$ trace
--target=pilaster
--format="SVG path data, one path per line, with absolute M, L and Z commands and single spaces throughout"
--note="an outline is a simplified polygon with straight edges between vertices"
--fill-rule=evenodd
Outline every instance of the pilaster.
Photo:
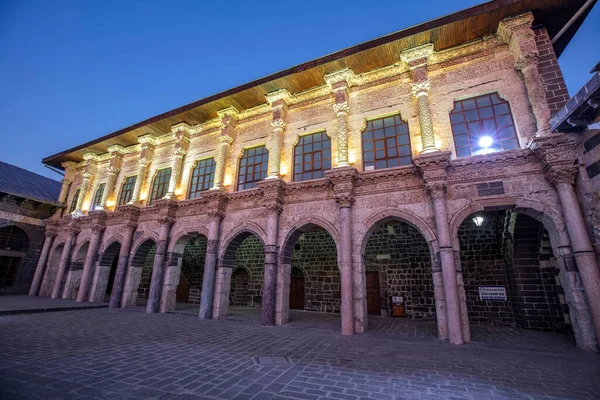
M 234 107 L 229 107 L 217 112 L 221 120 L 220 123 L 221 130 L 219 138 L 219 146 L 217 150 L 217 154 L 214 183 L 212 190 L 218 190 L 223 188 L 224 177 L 229 148 L 234 139 L 233 138 L 236 123 L 239 113 Z
M 350 166 L 349 161 L 348 125 L 349 101 L 349 93 L 348 91 L 354 80 L 354 74 L 351 69 L 346 68 L 324 76 L 333 93 L 335 102 L 333 108 L 337 118 L 337 167 L 346 167 Z
M 165 199 L 176 199 L 177 194 L 176 194 L 178 187 L 181 174 L 182 161 L 189 148 L 190 125 L 184 122 L 172 126 L 172 130 L 175 137 L 174 152 L 174 158 L 172 166 L 172 171 L 169 183 L 167 194 L 165 195 Z
M 285 118 L 287 114 L 287 109 L 291 96 L 289 92 L 285 89 L 283 89 L 267 94 L 266 98 L 271 107 L 272 115 L 272 119 L 271 123 L 273 130 L 269 152 L 269 173 L 266 179 L 278 179 L 281 175 L 281 156 L 284 128 L 285 130 Z
M 114 145 L 107 148 L 110 154 L 110 158 L 109 165 L 107 169 L 108 173 L 104 191 L 100 204 L 97 208 L 99 210 L 104 210 L 108 208 L 107 201 L 113 197 L 114 190 L 115 186 L 116 177 L 120 170 L 122 166 L 124 153 L 125 149 L 119 145 Z
M 128 205 L 140 205 L 140 192 L 145 182 L 148 169 L 152 161 L 156 144 L 156 138 L 149 134 L 138 137 L 138 141 L 141 145 L 141 149 L 138 164 L 138 173 L 131 199 Z
M 83 174 L 83 179 L 78 199 L 77 198 L 76 208 L 72 215 L 75 217 L 79 217 L 83 215 L 83 211 L 82 210 L 84 201 L 87 197 L 89 192 L 91 183 L 96 173 L 97 165 L 97 154 L 90 152 L 83 155 L 86 163 L 85 171 Z

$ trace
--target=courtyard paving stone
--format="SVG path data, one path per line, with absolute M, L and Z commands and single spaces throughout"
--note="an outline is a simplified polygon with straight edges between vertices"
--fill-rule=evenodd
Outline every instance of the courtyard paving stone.
M 200 321 L 188 316 L 168 314 L 146 314 L 140 309 L 117 310 L 97 309 L 71 312 L 2 316 L 0 320 L 0 398 L 15 399 L 381 399 L 600 399 L 600 356 L 575 348 L 567 336 L 505 329 L 474 329 L 475 343 L 454 347 L 429 335 L 430 327 L 419 329 L 418 324 L 396 319 L 396 327 L 392 328 L 389 321 L 380 322 L 388 329 L 375 329 L 364 334 L 346 337 L 327 329 L 308 329 L 291 323 L 287 326 L 267 328 L 237 320 Z M 293 364 L 258 365 L 257 356 L 287 356 Z M 320 320 L 318 316 L 307 315 L 308 319 Z

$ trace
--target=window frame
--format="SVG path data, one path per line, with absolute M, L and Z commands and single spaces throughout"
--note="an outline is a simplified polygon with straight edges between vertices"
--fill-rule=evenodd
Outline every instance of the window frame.
M 361 153 L 362 167 L 363 171 L 370 171 L 381 170 L 389 168 L 406 167 L 414 164 L 413 162 L 412 145 L 408 120 L 403 119 L 400 112 L 396 112 L 391 114 L 387 114 L 366 119 L 365 126 L 360 133 Z M 378 168 L 376 164 L 378 160 L 376 157 L 376 141 L 382 140 L 384 143 L 385 158 L 379 160 L 386 160 L 386 166 Z M 365 134 L 368 131 L 369 125 L 380 120 L 383 122 L 381 128 L 376 128 L 372 125 L 371 132 L 372 139 L 366 139 L 373 144 L 371 149 L 365 150 Z M 396 134 L 393 136 L 385 136 L 385 128 L 391 128 L 385 125 L 385 119 L 392 117 L 401 123 L 394 123 Z M 389 156 L 387 142 L 389 138 L 394 138 L 396 143 L 396 148 L 397 156 Z M 374 138 L 375 131 L 380 129 L 384 131 L 382 138 Z M 366 161 L 365 152 L 373 152 L 373 157 L 372 161 Z M 405 136 L 407 140 L 407 144 L 400 144 L 398 140 L 399 136 Z M 406 126 L 406 133 L 398 133 L 398 126 Z M 389 166 L 389 160 L 398 159 L 398 165 Z M 408 154 L 401 155 L 401 147 L 408 148 Z M 402 164 L 402 159 L 410 158 L 410 163 L 406 164 Z M 373 163 L 373 169 L 367 169 L 367 163 Z
M 263 180 L 268 176 L 268 172 L 269 152 L 267 149 L 265 144 L 255 146 L 242 149 L 242 154 L 238 161 L 238 165 L 236 183 L 236 191 L 249 190 L 257 187 L 257 183 Z M 244 176 L 244 183 L 241 182 L 241 172 L 240 172 L 242 168 L 247 168 L 251 165 L 246 164 L 242 167 L 242 162 L 247 155 L 248 151 L 259 149 L 260 148 L 264 149 L 264 153 L 259 154 L 264 157 L 266 154 L 266 159 L 261 160 L 260 164 L 255 163 L 251 164 L 253 168 L 252 173 L 252 177 L 256 174 L 254 167 L 261 164 L 261 178 L 255 181 L 253 177 L 249 182 L 245 179 L 248 175 L 245 169 Z M 256 154 L 251 155 L 247 157 L 256 157 Z M 240 185 L 244 185 L 244 187 L 240 189 Z M 250 185 L 250 187 L 246 187 L 246 185 Z
M 81 187 L 78 187 L 71 198 L 71 202 L 69 210 L 69 214 L 74 213 L 72 212 L 76 211 L 77 204 L 80 194 Z
M 152 205 L 158 200 L 162 199 L 168 192 L 169 183 L 171 178 L 172 171 L 172 167 L 164 167 L 166 168 L 157 169 L 155 172 L 150 191 L 150 195 L 148 199 L 148 205 Z M 164 189 L 164 193 L 158 197 L 158 190 L 156 181 L 158 178 L 162 178 L 161 173 L 167 170 L 169 170 L 168 178 L 164 181 L 157 183 Z M 155 186 L 157 190 L 155 192 Z
M 198 198 L 202 192 L 210 190 L 214 185 L 214 181 L 216 170 L 216 161 L 214 157 L 209 157 L 196 160 L 191 170 L 190 179 L 189 181 L 187 198 L 190 199 Z M 198 190 L 198 182 L 195 182 L 196 186 L 196 190 L 192 192 L 192 187 L 194 184 L 194 171 L 199 167 L 200 163 L 212 160 L 212 164 L 210 167 L 212 170 L 210 174 L 204 174 L 199 176 L 207 177 L 208 175 L 209 179 L 208 181 L 210 186 L 208 189 L 204 189 Z M 201 182 L 204 184 L 204 180 Z M 196 180 L 199 181 L 199 179 Z
M 465 97 L 458 98 L 453 101 L 453 107 L 448 114 L 450 123 L 455 154 L 457 158 L 467 157 L 487 154 L 518 149 L 522 148 L 516 122 L 513 114 L 511 105 L 509 100 L 503 98 L 497 90 L 489 92 Z M 491 136 L 497 147 L 488 150 L 478 144 L 478 139 L 483 136 Z M 484 121 L 493 121 L 494 125 L 493 135 L 482 133 L 486 130 Z M 478 119 L 468 120 L 466 113 L 476 111 L 478 116 Z M 512 124 L 506 125 L 500 125 L 499 118 L 506 118 L 507 116 Z M 476 108 L 465 109 L 464 103 L 468 101 L 473 101 Z M 482 116 L 480 109 L 489 109 L 492 111 L 491 115 Z M 505 148 L 502 143 L 515 142 L 517 147 L 509 147 Z M 505 105 L 508 110 L 505 112 L 497 112 L 496 107 L 500 108 Z M 468 145 L 458 145 L 462 138 L 466 138 Z M 513 130 L 510 136 L 501 137 L 502 132 L 509 132 Z M 489 98 L 489 104 L 485 104 L 483 100 L 485 97 Z M 462 149 L 468 149 L 470 154 L 463 154 Z M 464 132 L 454 131 L 462 128 L 458 128 L 462 125 L 464 128 Z M 453 120 L 455 115 L 460 115 L 460 119 Z M 471 133 L 474 124 L 479 126 Z M 477 99 L 482 99 L 482 106 Z M 494 97 L 498 99 L 498 102 L 494 102 Z M 456 109 L 460 105 L 460 109 Z
M 137 174 L 135 175 L 130 175 L 125 177 L 122 182 L 118 198 L 117 197 L 117 201 L 116 208 L 117 208 L 130 202 L 135 188 L 135 184 L 137 183 Z M 134 178 L 131 190 L 131 196 L 128 200 L 121 203 L 121 199 L 123 195 L 123 191 L 126 183 L 129 178 Z
M 332 150 L 331 137 L 327 134 L 326 130 L 320 130 L 318 131 L 299 135 L 296 143 L 293 148 L 292 157 L 292 182 L 300 182 L 317 179 L 321 179 L 325 177 L 325 171 L 332 169 L 332 163 L 333 159 L 332 154 Z M 310 170 L 305 170 L 307 155 L 310 155 Z M 304 146 L 308 145 L 311 145 L 312 151 L 304 153 Z M 323 157 L 324 150 L 329 150 L 329 157 L 327 158 Z M 322 166 L 318 169 L 314 169 L 315 162 L 319 162 Z M 321 135 L 321 138 L 315 143 L 314 136 L 316 135 Z M 315 150 L 313 144 L 320 143 L 319 149 Z M 319 160 L 315 161 L 315 153 L 319 153 Z M 296 154 L 296 150 L 301 147 L 302 149 L 300 154 Z M 301 156 L 301 159 L 299 163 L 296 162 L 296 157 Z M 311 137 L 310 143 L 303 142 L 309 137 Z M 296 168 L 298 166 L 302 169 L 298 173 Z M 321 173 L 321 176 L 315 177 L 315 173 Z M 325 143 L 329 144 L 328 148 L 323 147 Z M 325 168 L 324 164 L 328 162 L 329 167 Z M 305 178 L 305 174 L 310 174 L 310 177 Z M 297 175 L 301 175 L 299 179 L 296 178 Z
M 104 196 L 104 191 L 106 188 L 106 182 L 102 182 L 104 183 L 99 183 L 96 189 L 92 203 L 91 211 L 92 209 L 92 211 L 96 209 L 96 207 L 103 206 L 103 204 L 100 204 L 102 200 L 103 194 Z M 102 189 L 101 191 L 100 193 L 100 189 Z

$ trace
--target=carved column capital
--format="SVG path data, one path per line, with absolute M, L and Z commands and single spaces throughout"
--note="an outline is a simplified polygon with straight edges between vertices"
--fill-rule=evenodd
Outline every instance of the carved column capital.
M 257 183 L 257 187 L 262 191 L 263 196 L 262 201 L 262 205 L 270 212 L 275 212 L 279 214 L 283 209 L 284 199 L 285 182 L 280 179 L 269 179 Z
M 356 169 L 352 167 L 344 167 L 342 168 L 337 168 L 326 172 L 326 176 L 334 186 L 334 198 L 340 207 L 350 207 L 354 201 L 355 197 L 354 188 L 355 181 L 358 175 Z
M 421 154 L 412 160 L 417 167 L 426 184 L 437 182 L 445 182 L 446 178 L 446 169 L 450 162 L 451 152 L 443 152 L 439 151 L 434 153 Z
M 58 228 L 54 225 L 51 226 L 47 225 L 44 233 L 45 237 L 50 238 L 56 237 L 58 233 Z
M 577 159 L 577 149 L 579 145 L 579 141 L 572 141 L 566 135 L 560 134 L 549 134 L 551 135 L 541 136 L 534 138 L 530 145 L 530 147 L 536 155 L 542 166 L 543 171 L 548 180 L 555 186 L 562 183 L 574 184 L 578 170 Z
M 274 130 L 278 130 L 282 131 L 285 129 L 286 125 L 286 124 L 283 120 L 279 119 L 275 120 L 272 120 L 270 123 Z
M 349 108 L 348 102 L 346 101 L 342 101 L 344 102 L 336 103 L 334 104 L 333 108 L 336 115 L 340 116 L 340 114 L 344 114 L 344 115 L 348 114 Z
M 203 193 L 202 196 L 207 202 L 205 208 L 208 215 L 212 218 L 218 218 L 219 220 L 223 218 L 225 214 L 226 207 L 227 201 L 227 197 L 226 193 L 222 190 L 212 190 Z

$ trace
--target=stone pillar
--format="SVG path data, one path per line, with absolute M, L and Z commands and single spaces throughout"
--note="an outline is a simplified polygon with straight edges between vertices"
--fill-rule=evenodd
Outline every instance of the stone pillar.
M 281 175 L 281 155 L 283 143 L 283 133 L 285 128 L 285 124 L 284 120 L 287 113 L 287 105 L 289 104 L 291 97 L 290 93 L 286 89 L 282 89 L 275 92 L 270 93 L 266 95 L 267 100 L 271 106 L 272 112 L 272 119 L 271 123 L 273 130 L 269 151 L 269 163 L 267 179 L 278 179 Z
M 497 32 L 498 37 L 500 41 L 509 45 L 509 49 L 515 60 L 515 68 L 523 73 L 524 78 L 531 106 L 536 119 L 537 127 L 538 131 L 536 135 L 541 135 L 550 133 L 550 124 L 549 122 L 551 114 L 546 97 L 542 79 L 537 67 L 539 57 L 539 53 L 535 41 L 535 33 L 531 28 L 534 18 L 532 13 L 528 13 L 513 17 L 507 18 L 500 22 Z
M 140 193 L 145 181 L 148 170 L 148 166 L 151 164 L 157 139 L 150 135 L 145 135 L 138 138 L 138 140 L 141 145 L 141 149 L 138 168 L 138 172 L 131 199 L 128 204 L 131 205 L 140 205 Z
M 107 207 L 107 200 L 112 197 L 114 192 L 116 177 L 122 166 L 123 154 L 124 150 L 122 146 L 119 145 L 109 146 L 108 150 L 111 155 L 110 163 L 107 169 L 107 179 L 104 192 L 99 206 L 96 208 L 99 210 L 105 210 Z
M 164 265 L 166 250 L 168 246 L 169 233 L 172 225 L 175 221 L 174 217 L 176 205 L 170 201 L 167 200 L 155 203 L 160 208 L 158 222 L 160 223 L 160 227 L 156 253 L 154 259 L 151 281 L 146 309 L 147 313 L 155 313 L 159 311 L 160 297 L 162 290 L 164 270 Z
M 277 244 L 279 215 L 282 210 L 285 183 L 278 179 L 260 182 L 258 186 L 263 192 L 263 205 L 267 210 L 267 234 L 265 246 L 265 263 L 263 288 L 261 310 L 261 325 L 266 326 L 271 326 L 275 324 L 275 313 L 278 254 L 278 248 Z
M 597 340 L 600 340 L 600 270 L 597 263 L 596 254 L 593 248 L 587 231 L 580 204 L 573 187 L 578 169 L 576 152 L 579 147 L 579 142 L 570 141 L 564 134 L 549 134 L 534 139 L 531 146 L 541 162 L 546 176 L 556 189 L 562 209 L 567 230 L 573 250 L 573 254 L 585 292 L 592 317 Z
M 413 95 L 417 98 L 419 120 L 422 142 L 422 153 L 428 153 L 438 151 L 435 141 L 435 137 L 429 101 L 429 94 L 430 84 L 427 71 L 428 59 L 434 52 L 433 43 L 424 45 L 409 49 L 402 52 L 401 57 L 402 61 L 408 64 L 412 77 L 413 83 L 411 84 Z
M 325 80 L 330 87 L 334 95 L 334 104 L 333 108 L 337 118 L 337 167 L 349 167 L 349 163 L 348 123 L 347 121 L 349 109 L 349 89 L 354 79 L 353 71 L 347 68 L 341 70 L 325 76 Z
M 189 134 L 190 128 L 189 124 L 183 122 L 173 126 L 172 131 L 175 137 L 174 154 L 174 158 L 172 166 L 172 170 L 167 193 L 164 198 L 172 200 L 176 199 L 176 191 L 177 191 L 180 178 L 183 158 L 187 152 L 189 145 Z
M 235 129 L 235 123 L 237 119 L 238 112 L 235 108 L 230 107 L 217 112 L 221 120 L 221 133 L 219 137 L 219 145 L 217 152 L 215 171 L 214 182 L 212 190 L 218 190 L 223 188 L 224 184 L 225 170 L 230 146 L 233 141 L 233 133 Z
M 455 252 L 452 245 L 446 206 L 446 169 L 451 156 L 451 152 L 436 152 L 416 157 L 414 161 L 423 177 L 432 202 L 432 206 L 435 220 L 439 252 L 439 258 L 441 265 L 447 324 L 449 342 L 453 344 L 464 344 L 463 325 L 459 297 L 457 269 L 455 263 Z
M 73 244 L 77 235 L 79 231 L 79 226 L 74 219 L 72 220 L 67 228 L 68 234 L 66 241 L 63 248 L 59 265 L 54 284 L 51 296 L 52 299 L 57 299 L 60 295 L 65 273 L 70 260 L 70 256 Z
M 96 170 L 96 161 L 97 155 L 94 153 L 87 153 L 83 155 L 86 162 L 86 168 L 83 174 L 83 179 L 76 205 L 75 211 L 73 213 L 74 216 L 78 217 L 83 215 L 82 207 L 85 199 L 88 195 L 90 188 L 91 182 L 95 174 Z
M 137 227 L 137 218 L 139 215 L 139 210 L 135 207 L 127 206 L 123 206 L 118 209 L 122 213 L 126 213 L 127 217 L 123 228 L 124 228 L 123 240 L 120 248 L 119 257 L 109 304 L 109 308 L 117 308 L 121 306 L 121 300 L 123 292 L 131 248 L 133 241 L 135 231 Z
M 210 200 L 207 206 L 210 220 L 208 230 L 208 234 L 204 268 L 199 316 L 200 320 L 207 320 L 212 318 L 213 304 L 213 298 L 215 287 L 215 277 L 217 264 L 219 243 L 220 224 L 224 214 L 226 196 L 220 191 L 214 191 L 202 195 Z
M 61 189 L 58 199 L 58 203 L 62 204 L 66 206 L 67 199 L 70 187 L 73 181 L 73 171 L 77 164 L 73 162 L 64 162 L 61 164 L 65 171 L 65 175 L 61 181 L 62 182 Z M 53 216 L 60 219 L 64 209 L 57 209 Z M 68 211 L 68 208 L 65 209 Z
M 47 224 L 45 232 L 45 239 L 36 268 L 35 272 L 29 292 L 29 296 L 34 296 L 38 295 L 39 290 L 42 280 L 44 274 L 44 270 L 47 262 L 49 253 L 55 236 L 57 235 L 57 231 L 54 225 Z
M 354 184 L 357 174 L 356 170 L 351 167 L 346 167 L 327 171 L 326 175 L 334 185 L 334 197 L 339 207 L 340 235 L 340 254 L 338 255 L 341 280 L 341 327 L 342 335 L 350 335 L 354 334 L 354 307 L 353 303 L 354 289 L 352 275 L 352 204 L 354 201 Z
M 82 302 L 87 299 L 92 276 L 94 272 L 94 268 L 97 258 L 102 235 L 105 229 L 106 214 L 102 211 L 90 211 L 90 217 L 93 217 L 92 224 L 92 233 L 83 269 L 82 275 L 76 300 L 78 302 Z

